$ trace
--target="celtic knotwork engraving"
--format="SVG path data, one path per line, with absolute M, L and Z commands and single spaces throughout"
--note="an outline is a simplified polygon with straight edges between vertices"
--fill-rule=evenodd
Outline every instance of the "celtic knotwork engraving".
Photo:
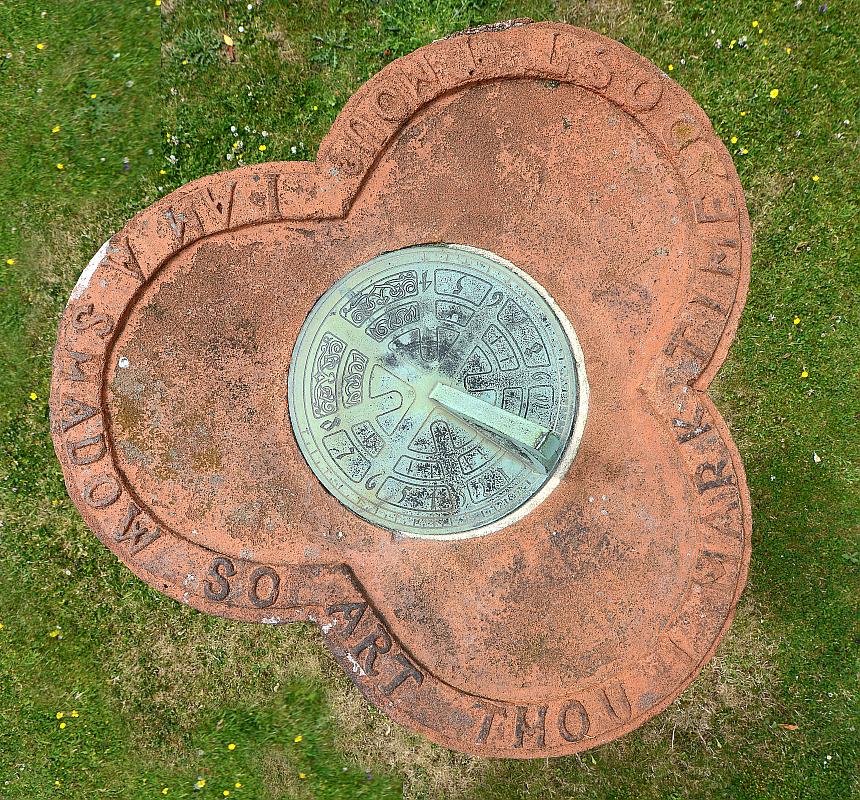
M 352 298 L 340 311 L 341 316 L 357 327 L 362 325 L 379 309 L 393 302 L 418 294 L 418 276 L 416 271 L 408 270 L 394 275 L 387 279 L 379 282 Z
M 363 385 L 366 368 L 368 364 L 368 358 L 362 352 L 352 349 L 348 355 L 344 370 L 342 385 L 342 401 L 345 408 L 356 406 L 362 402 L 363 394 Z
M 345 349 L 345 343 L 330 332 L 326 332 L 322 337 L 314 361 L 314 367 L 311 377 L 311 405 L 314 416 L 319 419 L 334 413 L 337 409 L 337 402 L 335 390 L 337 371 Z
M 420 316 L 420 310 L 418 304 L 409 304 L 394 308 L 374 321 L 367 329 L 367 333 L 375 340 L 382 341 L 392 332 L 418 321 Z

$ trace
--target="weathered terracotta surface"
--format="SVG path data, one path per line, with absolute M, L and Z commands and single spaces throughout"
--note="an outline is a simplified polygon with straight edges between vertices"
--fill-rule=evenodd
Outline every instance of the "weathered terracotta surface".
M 733 339 L 748 285 L 751 237 L 743 194 L 731 160 L 697 103 L 656 67 L 616 42 L 571 26 L 541 23 L 465 34 L 431 44 L 383 68 L 346 104 L 313 163 L 272 163 L 235 169 L 190 183 L 134 217 L 95 259 L 75 289 L 59 329 L 51 399 L 53 436 L 71 497 L 94 532 L 143 580 L 181 602 L 226 617 L 275 624 L 310 619 L 366 698 L 401 723 L 450 748 L 488 756 L 529 757 L 569 754 L 609 741 L 636 727 L 668 705 L 707 663 L 729 623 L 745 580 L 750 550 L 750 509 L 743 467 L 725 425 L 705 392 Z M 571 321 L 582 345 L 591 391 L 589 416 L 578 455 L 559 487 L 529 516 L 496 534 L 455 542 L 400 538 L 366 523 L 327 494 L 300 456 L 288 422 L 287 373 L 296 336 L 313 302 L 346 271 L 388 250 L 431 242 L 461 243 L 494 252 L 540 281 Z

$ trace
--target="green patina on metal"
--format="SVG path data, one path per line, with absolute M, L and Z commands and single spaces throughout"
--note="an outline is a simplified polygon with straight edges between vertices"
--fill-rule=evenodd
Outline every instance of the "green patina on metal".
M 511 264 L 486 251 L 455 245 L 421 245 L 381 255 L 347 273 L 318 300 L 304 323 L 294 351 L 289 378 L 289 412 L 300 449 L 315 474 L 338 500 L 371 523 L 405 534 L 448 537 L 488 533 L 514 521 L 544 498 L 572 460 L 584 422 L 588 392 L 581 352 L 569 322 L 541 287 Z

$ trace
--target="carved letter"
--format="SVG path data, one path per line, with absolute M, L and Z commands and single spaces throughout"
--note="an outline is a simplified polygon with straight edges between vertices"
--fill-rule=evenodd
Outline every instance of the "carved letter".
M 61 420 L 61 429 L 64 434 L 76 425 L 90 418 L 98 413 L 98 409 L 73 398 L 65 398 L 63 402 L 63 409 L 69 412 L 68 416 L 62 415 Z
M 722 199 L 718 197 L 714 197 L 708 198 L 704 195 L 701 199 L 696 201 L 694 205 L 696 220 L 699 223 L 710 223 L 734 220 L 737 216 L 737 208 L 733 197 L 727 196 L 727 208 L 723 209 Z M 706 209 L 706 200 L 710 200 L 711 210 Z
M 186 216 L 182 211 L 176 212 L 170 208 L 164 215 L 168 222 L 171 230 L 178 244 L 180 245 L 184 244 L 186 221 Z
M 405 99 L 389 89 L 382 89 L 377 93 L 372 105 L 373 109 L 378 113 L 381 118 L 389 122 L 397 122 L 403 119 L 407 116 L 409 109 L 407 101 Z
M 104 338 L 110 334 L 114 327 L 114 321 L 112 317 L 104 314 L 94 314 L 94 305 L 90 303 L 75 310 L 72 317 L 72 322 L 73 328 L 77 331 L 83 331 L 98 326 L 102 326 L 101 330 L 94 331 L 100 338 Z M 89 317 L 92 319 L 84 319 Z
M 384 137 L 370 121 L 362 117 L 355 116 L 349 119 L 348 124 L 348 137 L 351 142 L 365 152 L 369 154 L 374 153 L 382 143 Z
M 230 559 L 223 557 L 216 557 L 213 561 L 211 566 L 209 575 L 215 580 L 215 584 L 208 580 L 204 582 L 204 595 L 209 599 L 215 601 L 222 601 L 226 599 L 230 592 L 230 586 L 227 579 L 236 575 L 236 569 L 233 563 Z
M 696 291 L 690 301 L 692 303 L 697 303 L 704 306 L 722 317 L 728 316 L 729 310 L 724 308 L 716 301 Z
M 720 460 L 717 464 L 705 463 L 700 464 L 696 469 L 695 480 L 698 489 L 701 495 L 706 491 L 728 485 L 734 483 L 734 476 L 730 473 L 724 476 L 723 471 L 727 465 L 726 460 Z M 705 479 L 706 472 L 712 476 L 710 479 Z
M 342 614 L 347 624 L 346 628 L 340 633 L 342 639 L 347 639 L 350 637 L 361 620 L 367 608 L 367 603 L 343 603 L 334 605 L 326 609 L 326 613 L 330 615 L 337 613 Z
M 528 724 L 526 721 L 528 710 L 528 706 L 518 706 L 515 727 L 515 740 L 513 746 L 515 748 L 522 748 L 525 736 L 535 736 L 535 746 L 540 748 L 545 746 L 545 719 L 547 706 L 541 706 L 537 707 L 537 718 L 534 723 Z
M 268 189 L 268 199 L 270 214 L 269 219 L 281 219 L 281 214 L 279 205 L 278 184 L 279 176 L 275 173 L 271 173 L 266 176 L 266 180 Z
M 129 243 L 128 237 L 126 237 L 124 243 L 124 249 L 112 247 L 108 247 L 105 260 L 109 266 L 113 267 L 143 283 L 145 279 L 145 277 L 135 254 Z M 125 255 L 125 259 L 120 257 Z
M 114 537 L 117 542 L 129 542 L 128 549 L 131 554 L 135 554 L 156 540 L 162 534 L 159 527 L 150 528 L 144 520 L 140 518 L 141 510 L 134 502 L 130 502 L 126 516 L 119 529 L 115 532 Z
M 394 660 L 401 664 L 403 668 L 392 680 L 389 684 L 381 689 L 382 693 L 389 696 L 410 677 L 415 681 L 416 685 L 420 687 L 423 682 L 423 675 L 419 669 L 405 656 L 401 654 L 397 654 L 393 656 Z
M 82 496 L 85 502 L 92 507 L 100 509 L 106 508 L 115 502 L 119 497 L 122 490 L 114 475 L 106 474 L 92 479 L 87 483 L 82 491 Z M 103 487 L 107 487 L 107 491 L 100 497 L 95 496 L 103 493 L 99 491 Z
M 707 357 L 707 353 L 700 347 L 685 336 L 686 331 L 689 326 L 687 323 L 681 323 L 672 334 L 664 349 L 664 353 L 669 356 L 673 355 L 679 346 L 690 353 L 698 359 L 704 361 Z
M 627 83 L 625 105 L 635 111 L 647 111 L 653 109 L 661 99 L 663 90 L 663 82 L 651 80 L 645 77 L 634 77 Z
M 367 655 L 363 669 L 366 675 L 375 677 L 378 673 L 374 668 L 375 661 L 378 655 L 388 653 L 392 645 L 392 641 L 390 637 L 382 626 L 378 624 L 376 632 L 372 632 L 354 647 L 350 651 L 351 655 L 358 660 L 362 653 L 367 649 Z
M 563 739 L 569 742 L 575 742 L 579 741 L 586 736 L 590 727 L 590 722 L 586 711 L 582 703 L 576 700 L 571 700 L 560 711 L 558 719 L 558 726 L 559 732 Z M 568 720 L 568 716 L 571 712 L 575 712 L 575 723 L 572 731 Z
M 438 84 L 438 77 L 425 56 L 421 54 L 403 61 L 401 76 L 404 84 L 416 101 L 421 101 L 424 97 L 422 90 L 422 84 L 432 87 Z M 432 91 L 427 93 L 432 96 Z
M 76 442 L 70 442 L 66 443 L 66 450 L 70 459 L 75 465 L 82 466 L 93 463 L 103 457 L 106 452 L 106 446 L 103 433 L 99 433 L 98 435 L 89 437 Z M 79 451 L 84 450 L 95 445 L 99 445 L 95 451 L 81 455 Z
M 612 717 L 619 722 L 625 722 L 630 719 L 632 711 L 626 692 L 623 686 L 620 682 L 616 682 L 601 690 L 601 700 L 605 710 Z M 587 727 L 585 731 L 587 734 Z
M 249 599 L 254 606 L 258 608 L 263 608 L 271 606 L 276 602 L 279 592 L 280 579 L 275 570 L 267 566 L 262 566 L 255 569 L 250 577 L 248 592 Z M 271 582 L 271 588 L 267 597 L 260 597 L 258 591 L 258 584 L 263 577 L 268 577 Z
M 492 724 L 497 715 L 503 718 L 506 718 L 507 710 L 503 707 L 494 706 L 486 703 L 476 703 L 473 707 L 484 711 L 484 718 L 481 727 L 475 740 L 476 744 L 485 744 L 491 732 Z
M 78 381 L 84 381 L 88 378 L 79 366 L 93 359 L 93 355 L 74 351 L 66 349 L 67 354 L 71 356 L 73 361 L 69 368 L 68 376 L 71 380 Z
M 204 189 L 195 200 L 194 212 L 200 221 L 204 234 L 208 234 L 229 228 L 236 183 L 235 181 L 229 181 L 225 187 L 225 197 L 216 200 L 209 188 Z
M 688 422 L 678 418 L 673 418 L 673 426 L 681 428 L 685 430 L 678 434 L 677 439 L 679 443 L 685 443 L 711 430 L 711 423 L 703 423 L 704 410 L 700 404 L 697 404 L 693 422 Z
M 707 265 L 699 268 L 703 271 L 735 278 L 736 274 L 735 270 L 723 264 L 727 257 L 724 247 L 737 248 L 738 244 L 737 241 L 730 239 L 724 239 L 715 245 L 715 249 L 709 257 Z

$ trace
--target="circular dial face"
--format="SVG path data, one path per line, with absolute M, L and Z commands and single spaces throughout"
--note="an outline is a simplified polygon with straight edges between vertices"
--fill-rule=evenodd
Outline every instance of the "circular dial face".
M 313 307 L 299 334 L 289 373 L 289 409 L 294 432 L 305 459 L 328 490 L 347 507 L 374 524 L 406 534 L 428 536 L 477 535 L 497 530 L 523 516 L 550 492 L 573 457 L 583 427 L 587 394 L 581 351 L 569 322 L 544 290 L 513 265 L 488 252 L 462 246 L 424 245 L 387 253 L 357 267 L 332 286 Z

